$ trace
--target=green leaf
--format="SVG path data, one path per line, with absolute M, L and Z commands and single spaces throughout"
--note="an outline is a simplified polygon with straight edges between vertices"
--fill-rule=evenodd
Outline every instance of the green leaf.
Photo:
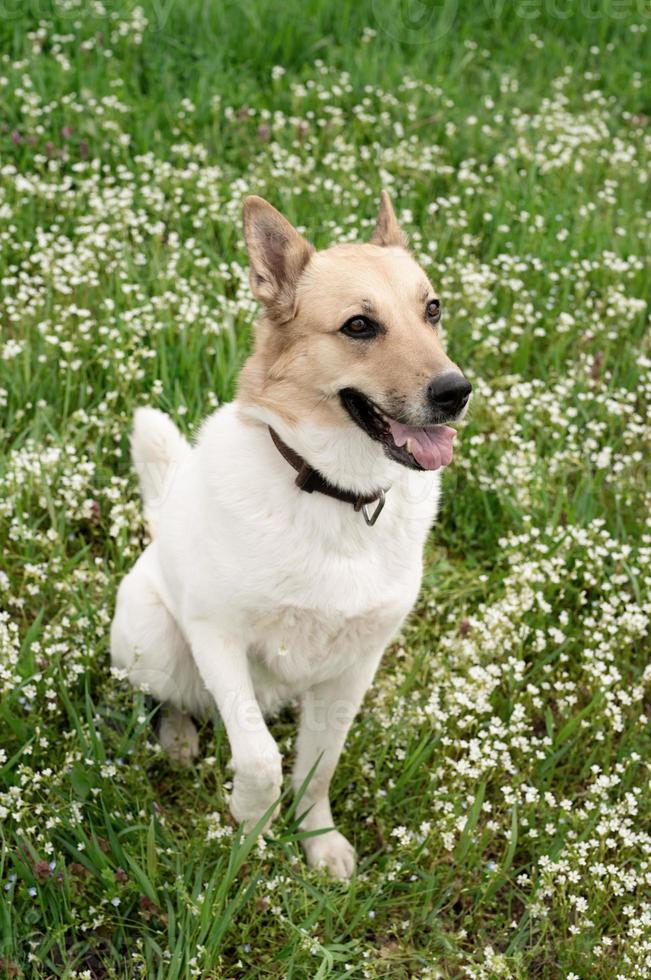
M 76 794 L 80 799 L 85 800 L 89 794 L 92 787 L 82 763 L 77 761 L 73 764 L 71 772 L 71 780 L 72 786 Z
M 146 846 L 146 858 L 147 870 L 150 880 L 155 884 L 158 872 L 158 856 L 156 842 L 156 838 L 155 817 L 152 815 L 147 833 Z
M 480 783 L 474 802 L 471 808 L 465 825 L 455 852 L 455 859 L 460 862 L 463 861 L 471 845 L 473 832 L 477 824 L 483 803 L 486 787 L 486 780 Z

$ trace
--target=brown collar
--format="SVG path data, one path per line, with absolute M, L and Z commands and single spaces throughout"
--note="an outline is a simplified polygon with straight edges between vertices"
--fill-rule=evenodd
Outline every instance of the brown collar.
M 371 526 L 375 523 L 384 506 L 387 491 L 381 490 L 368 495 L 358 494 L 352 491 L 343 490 L 332 484 L 321 474 L 309 465 L 306 460 L 285 443 L 274 429 L 269 426 L 270 435 L 276 447 L 285 460 L 298 472 L 294 483 L 302 490 L 309 493 L 318 492 L 333 498 L 352 505 L 356 511 L 362 511 L 366 523 Z M 378 503 L 375 509 L 371 514 L 368 509 L 369 504 Z

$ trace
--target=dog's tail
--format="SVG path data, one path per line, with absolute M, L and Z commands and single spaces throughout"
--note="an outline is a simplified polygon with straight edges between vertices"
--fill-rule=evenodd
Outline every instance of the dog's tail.
M 159 410 L 148 407 L 137 408 L 134 417 L 134 426 L 131 438 L 131 453 L 133 462 L 139 478 L 145 516 L 152 539 L 156 536 L 159 514 L 181 463 L 190 450 L 190 445 L 169 417 Z

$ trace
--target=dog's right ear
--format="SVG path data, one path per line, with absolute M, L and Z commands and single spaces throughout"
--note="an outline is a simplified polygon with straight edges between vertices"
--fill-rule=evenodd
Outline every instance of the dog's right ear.
M 257 196 L 249 196 L 244 203 L 244 231 L 250 262 L 250 284 L 254 296 L 264 304 L 271 315 L 282 322 L 291 319 L 295 306 L 296 283 L 315 250 L 286 219 L 268 202 Z

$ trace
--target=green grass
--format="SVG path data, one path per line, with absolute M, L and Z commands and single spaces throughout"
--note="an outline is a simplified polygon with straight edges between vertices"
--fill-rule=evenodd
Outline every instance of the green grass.
M 423 10 L 396 2 L 152 2 L 103 5 L 29 0 L 0 10 L 0 685 L 0 963 L 7 977 L 182 978 L 651 977 L 648 617 L 650 604 L 648 262 L 651 20 L 642 4 L 442 4 L 422 23 Z M 116 587 L 146 540 L 126 440 L 135 405 L 158 404 L 189 432 L 219 403 L 232 397 L 254 322 L 240 224 L 241 201 L 249 192 L 265 195 L 318 244 L 369 235 L 382 185 L 389 187 L 413 246 L 443 296 L 448 349 L 475 384 L 477 398 L 445 481 L 442 513 L 429 543 L 422 596 L 399 641 L 391 648 L 350 737 L 332 789 L 335 817 L 360 854 L 359 872 L 347 887 L 305 867 L 290 794 L 272 834 L 263 843 L 242 839 L 227 817 L 228 747 L 221 727 L 203 729 L 201 760 L 192 771 L 174 771 L 155 743 L 146 702 L 109 675 L 107 637 Z M 290 764 L 296 717 L 289 708 L 271 726 Z

